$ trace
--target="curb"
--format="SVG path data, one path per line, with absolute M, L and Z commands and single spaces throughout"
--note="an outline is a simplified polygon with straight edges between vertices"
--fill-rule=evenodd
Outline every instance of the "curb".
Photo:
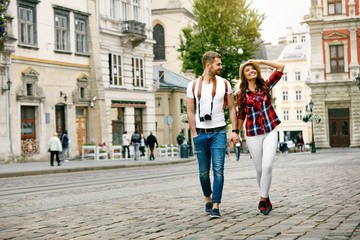
M 45 170 L 33 170 L 17 172 L 1 173 L 0 174 L 0 178 L 20 177 L 25 176 L 41 175 L 50 174 L 66 173 L 75 172 L 89 171 L 106 170 L 124 168 L 138 167 L 145 166 L 153 166 L 168 165 L 186 163 L 196 160 L 196 157 L 193 157 L 186 160 L 178 160 L 166 162 L 141 163 L 126 165 L 122 164 L 122 165 L 97 166 L 82 167 L 66 168 L 59 168 L 52 170 L 47 169 Z

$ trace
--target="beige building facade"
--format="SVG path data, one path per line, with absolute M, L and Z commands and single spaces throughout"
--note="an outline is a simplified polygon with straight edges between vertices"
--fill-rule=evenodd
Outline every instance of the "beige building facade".
M 359 10 L 360 12 L 359 0 L 351 0 L 347 1 L 343 0 L 332 1 L 326 0 L 315 0 L 311 2 L 310 13 L 304 17 L 304 21 L 309 27 L 311 39 L 310 80 L 307 84 L 311 89 L 312 94 L 311 96 L 314 103 L 314 112 L 320 115 L 322 121 L 314 127 L 314 132 L 316 147 L 322 148 L 339 147 L 360 147 L 360 90 L 357 85 L 355 80 L 360 72 L 360 19 Z

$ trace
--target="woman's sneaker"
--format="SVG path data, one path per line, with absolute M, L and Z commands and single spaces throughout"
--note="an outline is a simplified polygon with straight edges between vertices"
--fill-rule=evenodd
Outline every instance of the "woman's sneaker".
M 269 212 L 272 210 L 272 204 L 269 198 L 269 196 L 266 200 L 266 202 Z
M 210 213 L 213 207 L 213 203 L 211 202 L 207 202 L 205 206 L 205 211 L 208 213 Z
M 269 214 L 269 210 L 267 206 L 266 201 L 260 201 L 258 206 L 259 210 L 259 212 L 265 215 L 268 215 Z
M 214 207 L 211 211 L 210 216 L 210 218 L 220 218 L 221 216 L 219 209 L 215 208 Z

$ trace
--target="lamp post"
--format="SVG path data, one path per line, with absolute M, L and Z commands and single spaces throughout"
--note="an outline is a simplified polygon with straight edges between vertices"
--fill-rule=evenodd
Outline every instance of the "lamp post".
M 7 90 L 8 94 L 8 113 L 9 131 L 9 137 L 10 147 L 10 151 L 12 162 L 15 162 L 13 151 L 12 141 L 11 126 L 11 98 L 10 91 L 12 82 L 10 81 L 9 68 L 8 66 L 7 71 L 7 79 L 8 77 L 7 85 L 7 89 L 2 88 L 1 91 L 3 95 Z
M 311 119 L 312 131 L 312 140 L 311 153 L 316 153 L 315 143 L 314 136 L 313 120 L 314 119 Z M 312 101 L 312 99 L 311 99 L 309 104 L 311 115 L 312 117 L 314 103 Z

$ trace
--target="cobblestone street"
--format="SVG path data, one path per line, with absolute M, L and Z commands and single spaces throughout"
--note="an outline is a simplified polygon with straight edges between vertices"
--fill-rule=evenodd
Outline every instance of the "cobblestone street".
M 225 183 L 221 208 L 221 219 L 210 220 L 204 209 L 204 203 L 198 179 L 196 161 L 181 165 L 158 166 L 156 171 L 147 167 L 129 169 L 98 171 L 91 172 L 110 178 L 115 174 L 122 174 L 127 176 L 146 175 L 155 175 L 162 172 L 173 172 L 174 177 L 152 178 L 135 181 L 129 181 L 55 191 L 41 192 L 16 196 L 0 196 L 0 239 L 218 239 L 299 239 L 304 240 L 337 239 L 360 239 L 360 150 L 343 150 L 338 153 L 334 150 L 315 153 L 277 154 L 273 174 L 273 183 L 269 193 L 275 209 L 267 216 L 259 215 L 257 210 L 258 198 L 258 189 L 255 177 L 255 170 L 249 155 L 244 154 L 237 163 L 232 156 L 226 160 Z M 41 181 L 57 181 L 60 177 L 64 179 L 83 179 L 90 178 L 90 173 L 69 173 L 65 174 L 0 179 L 1 190 L 18 184 L 27 187 L 39 185 Z

